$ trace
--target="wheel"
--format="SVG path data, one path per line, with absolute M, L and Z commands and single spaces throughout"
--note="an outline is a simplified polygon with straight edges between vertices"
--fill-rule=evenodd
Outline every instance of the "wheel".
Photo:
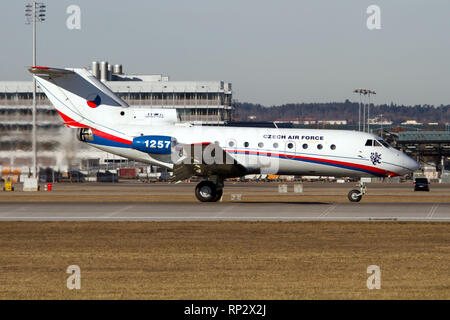
M 212 202 L 216 202 L 220 200 L 223 194 L 223 189 L 217 189 L 216 194 L 216 196 L 210 201 Z
M 359 202 L 361 200 L 362 196 L 361 192 L 359 190 L 355 189 L 353 190 L 351 190 L 348 194 L 348 199 L 352 202 Z
M 203 181 L 196 185 L 195 194 L 198 200 L 202 202 L 213 202 L 217 194 L 217 189 L 215 184 L 211 181 Z

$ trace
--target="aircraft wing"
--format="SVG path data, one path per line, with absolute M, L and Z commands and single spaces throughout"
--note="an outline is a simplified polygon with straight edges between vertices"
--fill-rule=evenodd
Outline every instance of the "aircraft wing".
M 247 171 L 245 167 L 239 163 L 228 153 L 215 143 L 205 142 L 204 143 L 184 144 L 177 144 L 176 149 L 178 160 L 174 163 L 172 181 L 178 181 L 187 179 L 193 176 L 206 176 L 217 175 L 225 177 L 235 177 L 244 175 Z

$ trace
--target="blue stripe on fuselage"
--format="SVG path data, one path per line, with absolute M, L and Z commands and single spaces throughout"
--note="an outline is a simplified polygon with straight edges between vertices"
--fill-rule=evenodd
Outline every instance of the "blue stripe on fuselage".
M 93 141 L 86 141 L 91 144 L 95 144 L 99 145 L 115 147 L 126 148 L 131 148 L 131 145 L 126 144 L 124 143 L 118 142 L 108 139 L 101 137 L 97 135 L 93 135 L 94 139 Z

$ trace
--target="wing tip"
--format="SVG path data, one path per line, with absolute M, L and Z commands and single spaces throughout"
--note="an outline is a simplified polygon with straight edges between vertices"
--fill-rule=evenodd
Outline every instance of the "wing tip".
M 70 70 L 59 68 L 55 68 L 43 66 L 30 66 L 32 67 L 28 67 L 28 71 L 33 74 L 38 75 L 56 75 L 73 74 L 74 72 Z

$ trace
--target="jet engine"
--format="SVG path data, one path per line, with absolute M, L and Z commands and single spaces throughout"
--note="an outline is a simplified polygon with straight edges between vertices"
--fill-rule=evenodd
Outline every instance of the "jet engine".
M 94 137 L 91 128 L 81 128 L 77 129 L 77 139 L 80 141 L 84 142 L 89 141 L 93 141 L 94 139 Z

